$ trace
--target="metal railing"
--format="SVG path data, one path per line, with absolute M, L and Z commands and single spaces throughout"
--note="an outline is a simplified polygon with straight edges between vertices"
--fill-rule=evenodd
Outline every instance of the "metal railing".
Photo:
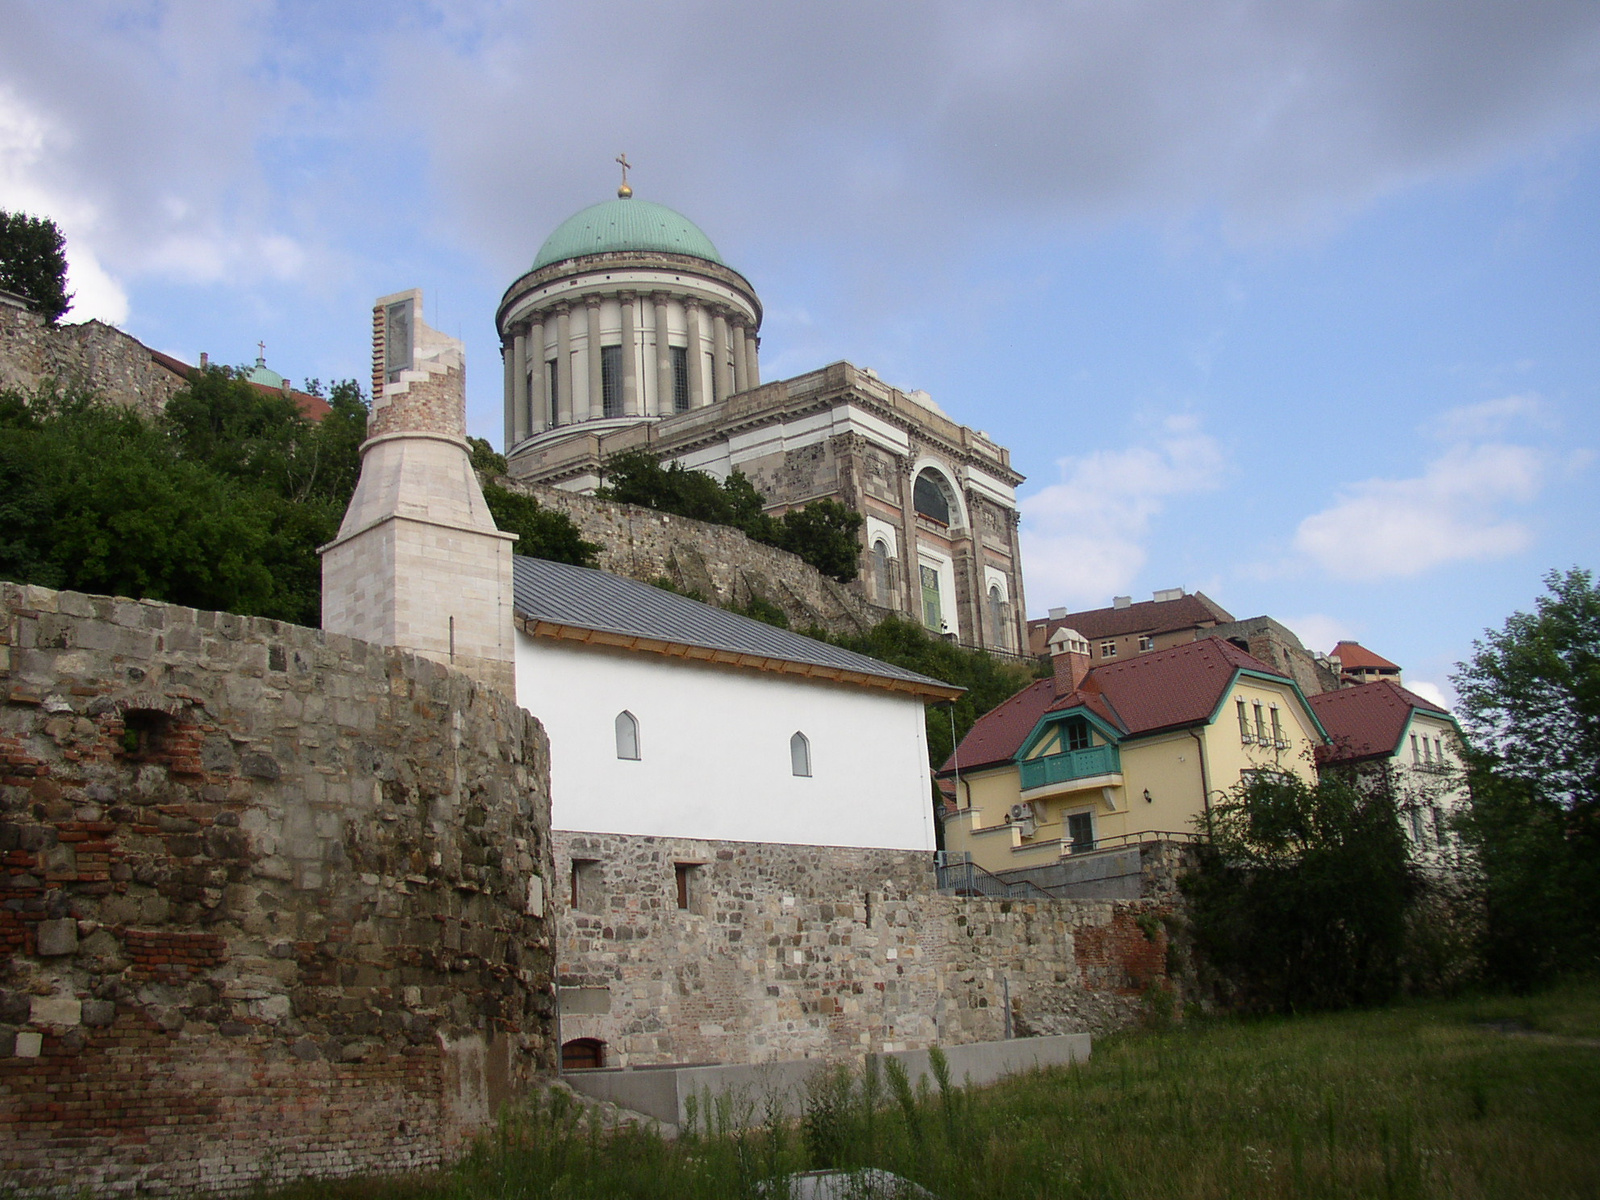
M 1057 899 L 1057 892 L 1026 881 L 1004 881 L 971 861 L 970 852 L 937 851 L 935 859 L 938 890 L 964 896 L 987 896 L 1006 899 Z
M 1021 775 L 1021 786 L 1024 791 L 1042 786 L 1078 779 L 1120 773 L 1120 754 L 1116 745 L 1103 745 L 1025 760 L 1020 763 Z

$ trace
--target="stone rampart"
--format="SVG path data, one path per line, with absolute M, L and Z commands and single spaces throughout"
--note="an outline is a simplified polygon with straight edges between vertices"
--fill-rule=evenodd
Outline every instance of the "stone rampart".
M 31 392 L 49 380 L 93 390 L 111 402 L 139 410 L 148 416 L 158 416 L 173 395 L 187 385 L 187 380 L 155 358 L 150 348 L 117 329 L 97 321 L 51 326 L 34 312 L 0 303 L 0 388 Z
M 563 880 L 557 915 L 563 1044 L 587 1038 L 602 1043 L 607 1067 L 678 1063 L 747 1063 L 811 1057 L 831 1059 L 1029 1035 L 1105 1031 L 1138 1021 L 1147 988 L 1167 982 L 1166 901 L 1005 900 L 947 895 L 936 891 L 932 853 L 611 835 L 557 830 L 556 877 Z
M 508 478 L 495 482 L 535 498 L 541 505 L 565 513 L 578 527 L 584 538 L 601 546 L 597 565 L 602 569 L 650 584 L 665 578 L 681 591 L 697 593 L 711 604 L 745 607 L 757 596 L 781 608 L 796 631 L 815 625 L 837 634 L 865 632 L 889 614 L 864 598 L 859 583 L 841 585 L 791 553 L 753 541 L 737 529 Z
M 539 724 L 504 696 L 428 659 L 274 621 L 0 584 L 0 1130 L 0 1178 L 22 1191 L 231 1191 L 299 1176 L 411 1169 L 447 1160 L 529 1073 L 552 1066 L 553 934 L 543 915 L 550 864 L 547 743 Z

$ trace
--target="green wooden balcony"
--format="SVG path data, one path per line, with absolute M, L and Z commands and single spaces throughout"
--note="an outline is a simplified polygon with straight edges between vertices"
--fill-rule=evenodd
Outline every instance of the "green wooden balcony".
M 1021 772 L 1021 790 L 1026 791 L 1036 788 L 1075 780 L 1120 773 L 1120 755 L 1117 745 L 1101 745 L 1023 761 L 1019 764 Z

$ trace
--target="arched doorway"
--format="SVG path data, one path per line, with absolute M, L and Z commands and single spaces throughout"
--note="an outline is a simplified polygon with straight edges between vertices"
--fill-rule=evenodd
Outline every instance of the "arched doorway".
M 565 1042 L 562 1047 L 562 1071 L 598 1069 L 604 1067 L 605 1043 L 599 1039 L 589 1038 L 579 1038 Z

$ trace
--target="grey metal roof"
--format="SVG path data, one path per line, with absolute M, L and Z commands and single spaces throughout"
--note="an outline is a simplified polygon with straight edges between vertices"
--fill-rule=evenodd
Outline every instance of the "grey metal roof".
M 514 609 L 524 618 L 560 625 L 825 668 L 880 678 L 905 684 L 949 691 L 961 690 L 950 684 L 608 572 L 513 555 Z

